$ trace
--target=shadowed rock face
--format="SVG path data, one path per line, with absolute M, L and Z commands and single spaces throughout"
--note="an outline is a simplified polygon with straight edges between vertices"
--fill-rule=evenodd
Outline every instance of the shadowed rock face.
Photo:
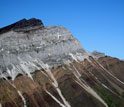
M 0 107 L 62 107 L 116 107 L 124 107 L 124 61 L 121 61 L 118 59 L 106 56 L 98 52 L 90 53 L 83 49 L 78 40 L 75 39 L 69 31 L 65 28 L 61 26 L 50 26 L 44 27 L 41 21 L 37 19 L 32 19 L 28 20 L 24 19 L 22 20 L 2 29 L 0 35 Z
M 26 30 L 27 27 L 31 27 L 40 26 L 42 29 L 44 27 L 43 22 L 42 24 L 41 20 L 33 18 L 28 20 L 27 19 L 23 19 L 15 23 L 10 25 L 3 28 L 0 28 L 0 34 L 5 33 L 9 31 L 15 30 L 13 31 L 18 31 L 25 28 Z
M 23 19 L 16 23 L 14 27 L 11 29 L 20 29 L 26 27 L 31 27 L 38 26 L 42 26 L 43 27 L 44 26 L 42 22 L 41 21 L 41 20 L 33 18 L 28 20 L 24 19 Z

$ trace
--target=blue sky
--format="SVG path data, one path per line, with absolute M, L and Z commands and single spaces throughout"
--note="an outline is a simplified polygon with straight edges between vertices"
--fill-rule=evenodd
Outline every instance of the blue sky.
M 106 53 L 107 55 L 115 57 L 122 59 L 124 59 L 124 0 L 0 0 L 0 27 L 3 27 L 10 24 L 23 18 L 27 18 L 28 19 L 33 17 L 41 19 L 45 25 L 60 25 L 64 26 L 70 30 L 74 36 L 75 37 L 80 41 L 83 47 L 89 51 L 93 51 L 95 50 Z

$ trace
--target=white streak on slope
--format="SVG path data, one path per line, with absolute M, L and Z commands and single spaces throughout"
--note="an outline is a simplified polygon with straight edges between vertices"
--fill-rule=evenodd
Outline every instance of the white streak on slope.
M 96 92 L 91 88 L 90 87 L 85 85 L 86 84 L 81 84 L 81 83 L 75 80 L 76 82 L 77 83 L 84 89 L 96 98 L 103 104 L 107 107 L 109 106 L 103 101 L 105 100 L 102 100 L 100 96 L 98 96 Z
M 49 67 L 46 63 L 45 65 L 44 63 L 43 68 L 45 68 L 46 71 L 49 75 L 53 81 L 53 83 L 52 83 L 55 87 L 57 91 L 64 103 L 66 107 L 72 107 L 70 105 L 66 100 L 62 94 L 61 91 L 58 86 L 58 83 L 55 78 L 51 71 L 50 72 Z
M 48 64 L 44 64 L 42 61 L 38 60 L 34 60 L 34 62 L 35 62 L 41 66 L 48 74 L 51 78 L 53 80 L 51 81 L 52 83 L 56 89 L 59 95 L 63 101 L 66 107 L 72 107 L 70 105 L 66 100 L 62 94 L 60 89 L 58 87 L 58 83 L 55 78 L 51 71 L 50 72 L 49 65 Z M 46 73 L 41 72 L 44 74 Z M 47 77 L 48 77 L 48 76 L 47 75 Z M 53 81 L 54 82 L 52 82 L 52 81 Z
M 78 62 L 77 57 L 76 59 L 76 55 L 75 57 L 72 53 L 69 53 L 70 56 L 77 62 Z
M 46 93 L 50 95 L 61 107 L 67 107 L 64 105 L 56 98 L 49 92 L 46 90 Z
M 22 99 L 24 103 L 24 107 L 27 107 L 25 98 L 23 96 L 19 90 L 17 90 L 18 93 Z
M 72 64 L 75 70 L 78 75 L 78 77 L 81 77 L 81 74 L 80 73 L 73 64 Z
M 84 54 L 80 53 L 76 53 L 76 54 L 69 53 L 69 54 L 72 58 L 74 60 L 77 62 L 83 61 L 83 60 L 88 58 L 90 56 L 86 53 Z
M 98 78 L 94 76 L 95 75 L 90 72 L 89 73 L 101 84 L 101 85 L 108 90 L 114 94 L 116 95 L 118 95 L 114 92 L 104 84 L 101 82 L 100 82 Z
M 78 83 L 81 87 L 84 88 L 85 90 L 96 98 L 107 107 L 108 107 L 107 105 L 104 101 L 90 86 L 83 84 L 86 82 L 83 79 L 80 79 L 81 75 L 74 65 L 73 66 L 75 69 L 76 72 L 78 72 L 78 73 L 75 73 L 75 72 L 73 73 L 75 76 L 79 80 L 77 81 L 75 79 L 76 83 Z M 79 74 L 77 75 L 77 74 Z M 79 82 L 78 82 L 79 81 Z M 82 82 L 83 81 L 83 82 Z M 84 83 L 83 82 L 84 82 Z
M 2 107 L 1 103 L 0 106 L 1 107 Z
M 106 69 L 97 61 L 96 61 L 99 65 L 101 67 L 110 75 L 115 79 L 120 82 L 120 83 L 124 85 L 124 82 L 123 82 L 113 75 Z
M 94 59 L 100 67 L 110 75 L 119 82 L 124 85 L 124 82 L 123 82 L 116 77 L 112 74 L 104 67 L 103 68 L 102 64 L 100 64 L 94 57 Z M 94 66 L 94 63 L 89 59 L 87 59 L 91 64 L 92 65 Z
M 3 76 L 12 87 L 16 89 L 17 91 L 17 92 L 22 99 L 24 103 L 24 107 L 28 107 L 26 105 L 26 100 L 25 99 L 19 90 L 18 91 L 17 89 L 15 85 L 10 82 L 9 81 L 5 76 Z M 1 107 L 1 106 L 0 105 L 0 107 Z
M 18 91 L 16 87 L 13 83 L 12 85 L 17 91 L 17 92 L 21 98 L 24 104 L 24 107 L 27 107 L 25 98 L 23 96 L 19 90 Z
M 29 78 L 30 77 L 33 81 L 33 78 L 31 74 L 30 75 L 30 71 L 27 66 L 22 63 L 20 65 L 22 68 L 24 72 L 25 70 L 26 75 L 27 73 Z

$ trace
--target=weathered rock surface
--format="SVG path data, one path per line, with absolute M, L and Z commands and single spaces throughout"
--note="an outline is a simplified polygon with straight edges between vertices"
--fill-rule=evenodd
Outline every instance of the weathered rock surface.
M 3 75 L 12 77 L 14 79 L 18 73 L 24 74 L 24 72 L 27 73 L 27 72 L 20 70 L 21 63 L 26 62 L 27 64 L 27 66 L 32 66 L 33 61 L 34 59 L 42 61 L 52 66 L 56 66 L 66 62 L 67 60 L 71 58 L 69 54 L 70 53 L 76 53 L 78 52 L 85 55 L 86 54 L 87 56 L 87 54 L 83 48 L 81 46 L 78 40 L 75 39 L 69 31 L 65 28 L 61 26 L 52 26 L 44 27 L 44 29 L 41 28 L 41 25 L 43 28 L 43 24 L 39 20 L 33 19 L 28 20 L 24 19 L 16 23 L 15 26 L 11 28 L 8 32 L 1 34 L 0 39 L 0 62 L 1 70 L 3 71 Z M 30 72 L 34 72 L 37 69 L 36 66 L 34 67 L 30 67 Z M 4 71 L 8 71 L 9 72 L 4 72 Z M 36 21 L 36 25 L 35 23 Z M 28 30 L 28 34 L 27 32 Z
M 96 52 L 98 51 L 93 51 L 92 54 L 93 55 L 97 57 L 97 58 L 104 57 L 106 55 L 104 53 Z
M 124 61 L 121 61 L 118 59 L 106 56 L 104 54 L 97 52 L 90 53 L 83 49 L 81 45 L 78 40 L 74 38 L 70 32 L 65 28 L 61 26 L 49 26 L 45 27 L 41 21 L 35 18 L 28 20 L 24 19 L 11 25 L 4 28 L 0 29 L 0 107 L 62 107 L 103 107 L 107 106 L 112 107 L 124 107 Z

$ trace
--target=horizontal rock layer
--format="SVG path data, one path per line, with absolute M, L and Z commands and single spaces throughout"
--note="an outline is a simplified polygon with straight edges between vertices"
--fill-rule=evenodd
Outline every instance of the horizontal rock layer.
M 2 29 L 6 30 L 7 28 L 7 32 L 0 35 L 0 66 L 2 74 L 3 75 L 7 77 L 9 76 L 13 78 L 14 79 L 18 73 L 29 75 L 29 73 L 33 72 L 38 69 L 38 64 L 36 63 L 40 63 L 39 61 L 46 63 L 51 66 L 54 67 L 64 64 L 66 64 L 70 63 L 73 59 L 73 54 L 80 56 L 84 56 L 84 57 L 88 56 L 87 53 L 82 47 L 78 40 L 74 38 L 70 32 L 65 28 L 61 26 L 51 26 L 43 27 L 43 25 L 41 21 L 34 19 L 32 19 L 28 20 L 24 19 L 11 25 L 8 27 Z M 23 67 L 25 66 L 29 68 L 27 68 Z M 31 65 L 34 64 L 34 66 Z
M 102 53 L 96 52 L 91 53 L 82 48 L 82 47 L 78 40 L 74 38 L 70 32 L 65 28 L 61 26 L 49 26 L 45 27 L 41 21 L 37 19 L 32 19 L 28 20 L 24 19 L 11 25 L 4 28 L 0 29 L 0 106 L 7 107 L 83 107 L 124 107 L 124 79 L 123 81 L 124 74 L 124 62 L 114 58 L 106 56 Z

